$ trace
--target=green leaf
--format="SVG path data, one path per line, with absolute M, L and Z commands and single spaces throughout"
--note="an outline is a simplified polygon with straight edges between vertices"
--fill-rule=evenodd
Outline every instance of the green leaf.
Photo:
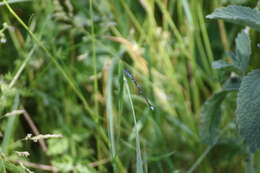
M 258 31 L 260 31 L 260 12 L 254 9 L 253 9 L 246 7 L 234 5 L 232 5 L 230 6 L 216 9 L 213 13 L 207 16 L 205 16 L 209 19 L 222 19 L 229 22 L 245 26 L 248 26 Z
M 227 68 L 232 66 L 232 64 L 230 64 L 223 60 L 215 60 L 217 61 L 213 61 L 212 66 L 213 69 L 222 69 Z
M 236 38 L 236 48 L 235 53 L 233 52 L 229 52 L 229 56 L 231 57 L 232 61 L 232 63 L 230 64 L 224 60 L 219 60 L 215 61 L 212 63 L 212 67 L 215 69 L 219 69 L 223 70 L 234 71 L 237 73 L 244 73 L 247 71 L 250 58 L 251 54 L 251 43 L 250 39 L 248 35 L 245 31 L 241 31 Z
M 251 53 L 251 43 L 248 34 L 243 31 L 239 33 L 236 39 L 236 61 L 232 62 L 234 63 L 234 66 L 238 67 L 241 71 L 245 73 L 248 67 L 248 65 Z
M 16 166 L 15 164 L 8 162 L 6 162 L 4 163 L 7 170 L 14 173 L 26 173 L 26 171 L 22 168 L 20 166 Z
M 242 4 L 248 1 L 249 0 L 226 0 L 229 2 L 227 3 L 234 4 Z
M 63 154 L 68 150 L 69 146 L 69 142 L 67 138 L 64 137 L 60 139 L 49 139 L 48 142 L 48 154 L 50 155 L 54 155 Z
M 201 133 L 202 142 L 212 145 L 216 143 L 217 142 L 216 140 L 218 136 L 219 130 L 219 126 L 221 118 L 221 104 L 225 97 L 227 93 L 226 91 L 222 91 L 215 94 L 210 98 L 209 98 L 203 106 L 202 108 L 201 115 L 201 130 L 200 135 Z
M 255 151 L 256 149 L 260 148 L 260 94 L 260 70 L 253 70 L 255 71 L 251 72 L 246 76 L 242 79 L 241 86 L 238 93 L 237 106 L 236 115 L 236 119 L 238 127 L 240 134 L 245 140 L 245 141 L 249 146 L 251 151 Z
M 240 87 L 241 81 L 242 80 L 238 77 L 232 77 L 230 78 L 225 82 L 223 86 L 223 90 L 228 91 L 238 91 Z

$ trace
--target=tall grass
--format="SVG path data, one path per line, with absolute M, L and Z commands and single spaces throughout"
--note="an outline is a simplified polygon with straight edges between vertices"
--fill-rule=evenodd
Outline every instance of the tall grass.
M 200 112 L 202 104 L 212 93 L 221 88 L 218 79 L 222 77 L 211 69 L 211 62 L 224 56 L 226 51 L 232 49 L 234 38 L 239 29 L 220 21 L 216 24 L 205 20 L 205 15 L 211 12 L 217 7 L 225 5 L 221 0 L 206 1 L 202 0 L 142 0 L 138 1 L 122 0 L 99 0 L 79 1 L 42 0 L 37 1 L 20 1 L 9 3 L 5 0 L 0 5 L 1 23 L 5 22 L 10 26 L 4 33 L 8 43 L 0 44 L 0 87 L 0 108 L 1 116 L 8 112 L 22 108 L 26 110 L 37 127 L 41 134 L 62 134 L 64 138 L 44 140 L 48 147 L 46 153 L 38 144 L 24 138 L 29 133 L 35 135 L 23 115 L 0 119 L 2 136 L 0 172 L 23 172 L 27 170 L 18 164 L 21 163 L 27 168 L 36 172 L 56 171 L 63 172 L 185 172 L 241 172 L 243 166 L 241 156 L 235 154 L 242 153 L 237 141 L 233 126 L 224 132 L 234 137 L 233 141 L 222 141 L 221 145 L 209 147 L 201 143 L 199 136 Z M 123 69 L 128 69 L 144 90 L 144 94 L 155 107 L 155 111 L 151 110 L 132 81 L 125 82 Z M 234 114 L 227 106 L 223 119 L 223 129 Z M 31 155 L 27 158 L 17 155 L 16 151 L 28 151 Z M 229 106 L 234 108 L 234 103 L 230 101 Z M 252 1 L 244 5 L 255 5 Z M 255 162 L 260 159 L 256 154 Z

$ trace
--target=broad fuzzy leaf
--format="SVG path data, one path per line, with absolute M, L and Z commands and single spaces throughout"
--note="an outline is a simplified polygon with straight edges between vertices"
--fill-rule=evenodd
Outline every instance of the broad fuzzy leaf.
M 202 139 L 203 142 L 211 145 L 216 143 L 216 139 L 218 136 L 220 120 L 221 120 L 221 103 L 224 99 L 227 93 L 226 91 L 222 91 L 220 92 L 215 94 L 210 98 L 209 98 L 203 106 L 202 108 L 201 117 L 202 122 L 201 125 L 201 132 L 200 132 Z
M 260 12 L 254 9 L 253 9 L 246 7 L 234 5 L 232 5 L 230 6 L 216 9 L 213 13 L 207 16 L 207 18 L 212 19 L 222 19 L 229 22 L 246 26 L 248 26 L 258 31 L 260 31 Z
M 236 38 L 236 48 L 235 53 L 233 52 L 229 52 L 229 56 L 231 57 L 232 61 L 232 63 L 229 63 L 223 60 L 219 60 L 215 61 L 212 63 L 212 67 L 215 69 L 219 69 L 231 71 L 234 71 L 238 73 L 244 73 L 247 71 L 250 58 L 251 54 L 251 43 L 250 39 L 248 35 L 245 31 L 241 31 Z
M 250 73 L 242 79 L 241 86 L 238 93 L 237 106 L 236 115 L 236 119 L 238 127 L 240 134 L 245 140 L 245 141 L 249 146 L 251 150 L 251 151 L 255 151 L 256 149 L 260 148 L 260 70 L 254 70 L 254 71 Z
M 243 31 L 239 33 L 236 39 L 236 60 L 233 62 L 235 66 L 239 68 L 241 71 L 245 73 L 247 69 L 251 53 L 251 43 L 248 34 Z

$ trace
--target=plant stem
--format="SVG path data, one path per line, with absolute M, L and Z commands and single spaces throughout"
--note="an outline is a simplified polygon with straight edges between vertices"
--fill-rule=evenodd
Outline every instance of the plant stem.
M 253 153 L 249 153 L 248 156 L 248 157 L 245 162 L 245 173 L 255 173 L 254 164 L 254 154 Z
M 129 86 L 127 82 L 127 80 L 124 76 L 124 82 L 125 80 L 127 94 L 129 99 L 132 112 L 132 116 L 133 116 L 135 132 L 136 142 L 136 172 L 139 173 L 143 173 L 143 163 L 141 153 L 141 147 L 139 134 L 138 130 L 136 117 L 134 108 L 132 98 L 130 91 Z

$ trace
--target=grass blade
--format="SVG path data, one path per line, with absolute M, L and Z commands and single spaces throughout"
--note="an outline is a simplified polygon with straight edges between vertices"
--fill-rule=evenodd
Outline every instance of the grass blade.
M 141 147 L 139 133 L 138 133 L 136 117 L 131 95 L 128 83 L 127 84 L 127 79 L 124 77 L 125 84 L 126 88 L 126 90 L 129 100 L 132 112 L 132 116 L 133 116 L 135 132 L 136 134 L 135 133 L 136 141 L 136 172 L 139 173 L 143 173 L 143 163 L 141 153 Z

